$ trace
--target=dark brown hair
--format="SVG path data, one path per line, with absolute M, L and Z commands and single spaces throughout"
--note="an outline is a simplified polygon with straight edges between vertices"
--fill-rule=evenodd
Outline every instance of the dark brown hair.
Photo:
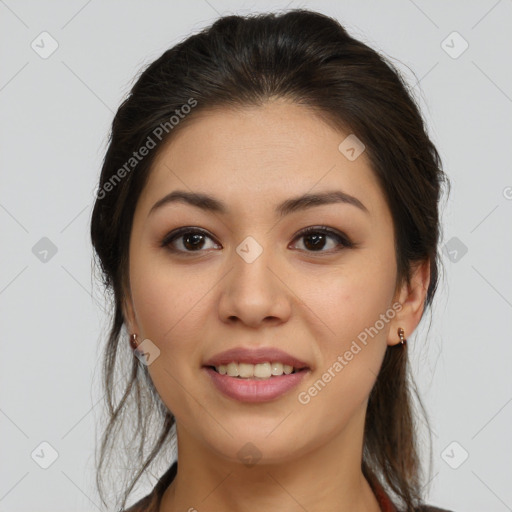
M 221 106 L 235 108 L 262 104 L 271 97 L 283 98 L 312 109 L 335 127 L 356 135 L 363 143 L 392 215 L 395 233 L 398 285 L 409 280 L 414 263 L 430 261 L 430 277 L 425 306 L 431 305 L 438 281 L 439 201 L 443 182 L 447 182 L 438 153 L 429 137 L 414 96 L 395 67 L 383 56 L 349 35 L 334 18 L 306 10 L 293 10 L 282 14 L 273 13 L 248 16 L 227 16 L 168 50 L 142 72 L 114 118 L 91 221 L 91 236 L 105 287 L 112 293 L 113 317 L 104 354 L 103 377 L 108 413 L 107 424 L 102 438 L 96 481 L 105 504 L 103 471 L 113 468 L 112 450 L 118 456 L 126 454 L 126 466 L 120 466 L 129 479 L 122 483 L 121 508 L 141 476 L 170 444 L 174 417 L 162 402 L 152 383 L 146 367 L 131 355 L 124 326 L 122 305 L 128 291 L 128 250 L 134 210 L 158 152 L 177 130 L 181 130 L 201 111 Z M 364 435 L 362 470 L 369 481 L 379 480 L 406 511 L 414 510 L 421 502 L 422 469 L 419 462 L 413 394 L 417 395 L 408 367 L 407 354 L 399 345 L 387 349 L 379 375 L 369 397 Z M 144 146 L 148 147 L 150 139 L 152 148 L 143 158 L 132 161 L 132 155 Z M 113 448 L 122 438 L 124 445 L 118 453 Z M 120 382 L 120 397 L 115 391 Z M 132 429 L 126 438 L 126 427 Z

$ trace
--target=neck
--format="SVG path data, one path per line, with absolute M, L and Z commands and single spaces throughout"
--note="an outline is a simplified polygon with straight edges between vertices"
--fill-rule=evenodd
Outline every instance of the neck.
M 193 511 L 210 512 L 225 510 L 232 512 L 253 512 L 272 509 L 284 512 L 338 512 L 342 511 L 361 512 L 380 512 L 380 507 L 370 486 L 361 471 L 362 449 L 363 415 L 355 424 L 347 425 L 345 429 L 327 443 L 299 456 L 275 463 L 267 461 L 263 458 L 250 468 L 239 461 L 226 460 L 213 453 L 199 443 L 177 424 L 179 458 L 177 475 L 163 495 L 159 512 Z

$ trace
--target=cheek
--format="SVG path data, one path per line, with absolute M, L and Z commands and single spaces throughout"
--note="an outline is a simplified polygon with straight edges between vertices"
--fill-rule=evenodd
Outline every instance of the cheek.
M 203 328 L 207 311 L 211 311 L 209 291 L 213 288 L 217 280 L 213 278 L 212 274 L 185 272 L 177 266 L 173 266 L 152 260 L 144 263 L 141 258 L 134 267 L 131 276 L 131 284 L 134 307 L 142 339 L 150 339 L 160 350 L 159 355 L 148 368 L 153 383 L 166 407 L 181 419 L 186 419 L 197 406 L 190 393 L 180 392 L 184 385 L 191 390 L 197 377 L 196 373 L 202 357 L 200 341 L 203 337 Z
M 319 335 L 318 340 L 326 339 L 326 347 L 341 349 L 353 339 L 357 338 L 359 334 L 374 325 L 391 306 L 396 279 L 394 255 L 381 255 L 378 259 L 369 254 L 356 256 L 351 264 L 338 268 L 334 268 L 328 273 L 319 273 L 299 278 L 295 289 L 305 304 L 318 318 L 317 327 L 323 330 L 323 336 Z M 387 330 L 382 328 L 382 337 L 385 337 Z
M 177 265 L 166 264 L 154 259 L 145 261 L 142 257 L 134 261 L 130 276 L 134 307 L 139 327 L 143 336 L 150 339 L 158 346 L 162 347 L 167 344 L 171 344 L 175 347 L 189 338 L 189 334 L 201 324 L 200 319 L 202 308 L 207 301 L 209 291 L 213 288 L 216 282 L 212 274 L 199 271 L 193 272 L 189 268 L 186 272 Z
M 309 327 L 316 329 L 312 334 L 317 341 L 318 360 L 322 362 L 316 370 L 316 377 L 309 388 L 305 386 L 299 390 L 299 401 L 307 412 L 309 425 L 312 430 L 327 433 L 336 431 L 350 419 L 360 408 L 364 408 L 379 371 L 387 346 L 386 342 L 389 322 L 394 316 L 390 310 L 395 281 L 394 258 L 393 253 L 387 258 L 372 261 L 368 258 L 360 265 L 354 265 L 333 273 L 329 278 L 317 276 L 316 287 L 307 286 L 306 281 L 302 282 L 302 289 L 308 305 L 318 316 L 318 321 L 311 321 Z

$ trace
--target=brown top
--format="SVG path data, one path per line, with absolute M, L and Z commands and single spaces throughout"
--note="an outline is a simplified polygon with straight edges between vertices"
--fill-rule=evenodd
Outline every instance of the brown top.
M 137 502 L 123 512 L 159 512 L 160 505 L 163 494 L 175 477 L 177 472 L 177 460 L 158 481 L 153 490 L 153 491 Z M 370 485 L 376 497 L 382 512 L 400 512 L 384 490 L 378 481 L 369 481 Z M 427 505 L 422 505 L 416 512 L 452 512 L 447 510 Z

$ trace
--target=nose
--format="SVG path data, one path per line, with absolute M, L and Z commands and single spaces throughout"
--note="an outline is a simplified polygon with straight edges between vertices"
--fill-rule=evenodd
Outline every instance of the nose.
M 240 323 L 252 328 L 258 328 L 265 324 L 273 324 L 278 325 L 289 320 L 292 308 L 293 294 L 283 278 L 275 260 L 267 248 L 254 261 L 246 260 L 237 253 L 233 252 L 232 263 L 232 269 L 222 281 L 220 299 L 218 303 L 218 312 L 222 322 L 233 323 Z

